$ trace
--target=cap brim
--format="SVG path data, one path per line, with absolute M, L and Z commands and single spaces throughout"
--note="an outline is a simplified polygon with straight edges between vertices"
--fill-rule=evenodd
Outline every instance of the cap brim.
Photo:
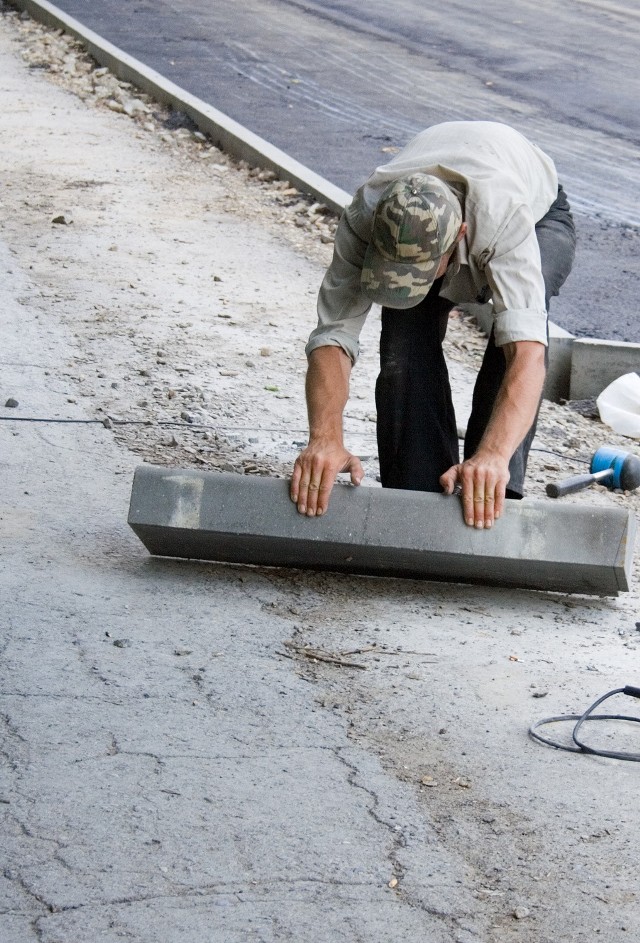
M 383 258 L 369 245 L 363 263 L 361 278 L 361 289 L 373 302 L 391 308 L 406 309 L 416 306 L 425 298 L 434 282 L 440 259 L 419 263 L 404 264 L 389 261 Z

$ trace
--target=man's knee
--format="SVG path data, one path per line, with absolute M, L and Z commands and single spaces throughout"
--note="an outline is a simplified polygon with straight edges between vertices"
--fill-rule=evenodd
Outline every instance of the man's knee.
M 541 242 L 539 238 L 541 253 L 541 267 L 545 288 L 546 307 L 549 308 L 550 299 L 558 295 L 560 290 L 570 273 L 574 262 L 576 242 L 575 233 L 559 224 L 549 224 L 543 232 Z M 553 231 L 549 231 L 552 227 Z
M 575 226 L 568 202 L 563 190 L 559 188 L 558 197 L 545 216 L 536 224 L 536 234 L 540 250 L 542 273 L 545 285 L 545 294 L 547 310 L 551 298 L 558 295 L 560 289 L 566 280 L 571 270 L 575 256 L 576 240 Z

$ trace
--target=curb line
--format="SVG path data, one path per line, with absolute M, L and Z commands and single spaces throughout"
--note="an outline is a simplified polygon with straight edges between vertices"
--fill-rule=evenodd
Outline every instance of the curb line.
M 220 150 L 236 158 L 275 172 L 280 179 L 288 180 L 300 190 L 313 196 L 339 215 L 351 199 L 351 195 L 311 170 L 218 110 L 165 78 L 160 74 L 93 32 L 46 0 L 9 0 L 12 6 L 27 13 L 45 25 L 62 30 L 77 39 L 100 65 L 109 68 L 117 78 L 129 82 L 159 101 L 187 114 Z M 551 321 L 549 325 L 549 368 L 543 395 L 553 401 L 596 398 L 610 382 L 627 372 L 640 372 L 640 344 L 576 337 Z M 490 327 L 487 306 L 463 305 L 465 309 L 474 312 L 481 330 L 488 334 Z

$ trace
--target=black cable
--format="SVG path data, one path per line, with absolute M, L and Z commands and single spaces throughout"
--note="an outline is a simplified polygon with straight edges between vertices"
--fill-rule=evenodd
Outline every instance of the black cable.
M 61 418 L 5 416 L 0 416 L 0 421 L 76 424 L 100 424 L 108 428 L 109 423 L 116 425 L 139 425 L 188 428 L 197 429 L 212 429 L 224 432 L 242 431 L 251 432 L 279 432 L 283 434 L 308 434 L 308 429 L 285 429 L 258 427 L 230 426 L 220 426 L 208 424 L 189 423 L 184 421 L 126 420 L 114 419 L 110 417 L 103 419 L 73 419 Z M 533 447 L 529 451 L 546 453 L 561 459 L 570 457 L 547 449 Z M 370 432 L 362 430 L 356 432 L 352 430 L 349 434 L 360 435 L 376 435 L 375 431 Z M 589 465 L 591 460 L 581 458 L 570 458 L 573 461 Z
M 570 456 L 566 454 L 558 453 L 552 450 L 542 448 L 532 447 L 529 452 L 540 452 L 552 455 L 560 459 L 569 459 L 570 461 L 589 465 L 591 464 L 591 459 L 586 459 L 575 456 Z
M 198 429 L 208 429 L 223 432 L 267 432 L 280 433 L 284 435 L 295 434 L 309 434 L 307 429 L 285 429 L 258 427 L 230 426 L 220 426 L 208 424 L 191 423 L 183 421 L 127 420 L 114 419 L 110 417 L 103 419 L 78 419 L 7 416 L 0 416 L 0 421 L 43 423 L 78 424 L 100 424 L 108 428 L 112 425 L 130 425 L 172 427 Z M 548 449 L 532 447 L 529 451 L 546 453 L 561 459 L 566 459 L 570 457 Z M 376 435 L 375 431 L 351 430 L 349 435 Z M 590 466 L 591 460 L 574 457 L 570 460 Z M 464 437 L 459 436 L 460 441 Z
M 640 753 L 601 750 L 589 746 L 578 738 L 578 733 L 584 723 L 592 721 L 609 720 L 620 720 L 640 723 L 640 717 L 627 715 L 593 714 L 594 710 L 605 700 L 617 694 L 623 694 L 640 699 L 640 688 L 632 685 L 615 689 L 598 698 L 583 714 L 561 715 L 546 718 L 535 723 L 529 729 L 529 733 L 532 738 L 557 749 L 570 752 L 581 753 L 616 759 L 640 762 Z M 575 721 L 572 736 L 575 746 L 561 744 L 541 735 L 537 731 L 540 727 L 553 723 Z
M 104 425 L 107 420 L 95 419 L 80 419 L 58 418 L 25 417 L 9 416 L 0 416 L 0 420 L 18 422 L 66 423 L 77 424 L 94 424 L 96 423 Z
M 0 421 L 43 423 L 78 424 L 99 424 L 108 428 L 110 423 L 115 426 L 122 425 L 128 425 L 178 427 L 186 429 L 209 429 L 226 432 L 244 431 L 249 432 L 272 432 L 281 433 L 285 435 L 302 433 L 306 434 L 309 430 L 295 429 L 284 429 L 264 427 L 222 426 L 207 424 L 192 423 L 184 421 L 138 420 L 125 420 L 108 417 L 101 419 L 83 419 L 35 417 L 0 416 Z

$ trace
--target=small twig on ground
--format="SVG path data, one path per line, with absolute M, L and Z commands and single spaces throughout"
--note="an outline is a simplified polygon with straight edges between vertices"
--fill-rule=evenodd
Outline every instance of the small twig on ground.
M 297 655 L 310 659 L 309 660 L 339 665 L 339 666 L 356 668 L 360 670 L 368 670 L 366 665 L 347 660 L 349 656 L 372 653 L 398 657 L 406 655 L 414 655 L 422 657 L 438 657 L 433 653 L 429 653 L 413 651 L 391 651 L 375 645 L 332 653 L 321 649 L 299 645 L 287 640 L 283 645 Z M 284 657 L 291 658 L 292 656 L 283 652 L 278 652 Z
M 367 647 L 342 651 L 338 654 L 342 656 L 348 656 L 358 654 L 375 653 L 381 655 L 386 655 L 396 657 L 400 657 L 406 655 L 412 655 L 437 658 L 436 653 L 419 652 L 410 650 L 390 650 L 382 648 L 376 645 Z
M 368 670 L 367 666 L 354 662 L 349 661 L 337 654 L 328 652 L 318 649 L 301 646 L 289 641 L 284 641 L 284 646 L 297 654 L 310 660 L 315 661 L 338 665 L 342 667 L 349 667 L 356 668 L 360 670 Z

